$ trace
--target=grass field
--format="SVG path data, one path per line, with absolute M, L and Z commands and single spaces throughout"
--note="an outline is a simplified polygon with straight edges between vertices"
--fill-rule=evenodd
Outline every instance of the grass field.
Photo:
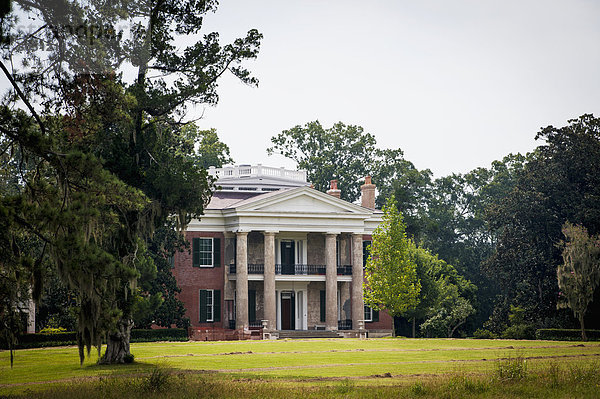
M 0 395 L 52 398 L 65 397 L 105 398 L 116 397 L 288 397 L 292 396 L 337 397 L 541 397 L 600 397 L 600 343 L 583 343 L 544 341 L 473 340 L 462 339 L 353 339 L 207 342 L 169 342 L 132 344 L 133 364 L 118 366 L 97 366 L 95 353 L 80 367 L 76 347 L 68 347 L 22 350 L 16 352 L 14 368 L 10 369 L 9 352 L 0 351 Z

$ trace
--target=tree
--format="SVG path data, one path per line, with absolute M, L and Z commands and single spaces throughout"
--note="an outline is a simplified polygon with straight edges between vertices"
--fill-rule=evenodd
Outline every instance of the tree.
M 467 318 L 475 312 L 473 306 L 464 298 L 458 295 L 456 287 L 452 285 L 443 285 L 442 292 L 443 299 L 440 307 L 438 311 L 421 325 L 421 330 L 429 336 L 435 336 L 439 335 L 443 332 L 449 338 L 451 339 L 456 329 L 466 322 Z
M 330 179 L 337 179 L 341 190 L 341 198 L 351 202 L 358 200 L 360 193 L 359 183 L 366 175 L 371 175 L 376 183 L 381 187 L 385 187 L 391 174 L 395 173 L 396 165 L 413 165 L 403 159 L 403 154 L 401 150 L 383 150 L 376 148 L 376 139 L 372 134 L 365 132 L 361 126 L 347 125 L 341 122 L 336 123 L 330 128 L 324 128 L 319 121 L 313 121 L 302 126 L 298 125 L 271 138 L 273 146 L 267 149 L 268 154 L 278 153 L 295 161 L 300 169 L 308 171 L 308 179 L 314 184 L 316 189 L 323 191 L 329 190 Z
M 594 299 L 594 292 L 600 283 L 600 235 L 590 236 L 584 227 L 566 222 L 563 226 L 562 231 L 567 241 L 561 241 L 563 263 L 558 266 L 557 271 L 558 285 L 560 289 L 558 307 L 569 307 L 579 320 L 583 342 L 587 340 L 585 329 L 584 319 L 589 303 Z
M 157 230 L 150 241 L 149 251 L 157 270 L 156 278 L 146 280 L 146 284 L 141 288 L 143 296 L 151 299 L 148 301 L 142 301 L 137 303 L 133 314 L 134 324 L 140 328 L 149 328 L 154 324 L 164 327 L 175 325 L 179 328 L 188 328 L 190 321 L 185 315 L 185 308 L 183 303 L 178 299 L 177 294 L 181 292 L 171 271 L 173 267 L 173 259 L 175 252 L 183 250 L 190 246 L 173 226 L 164 226 Z
M 0 64 L 12 87 L 1 110 L 0 131 L 8 144 L 3 149 L 22 149 L 19 180 L 25 187 L 16 200 L 3 196 L 2 209 L 11 214 L 9 232 L 16 230 L 37 235 L 44 244 L 32 263 L 36 265 L 46 259 L 53 263 L 62 279 L 77 293 L 79 306 L 78 335 L 81 362 L 86 348 L 95 345 L 100 351 L 102 335 L 108 333 L 107 350 L 101 361 L 109 363 L 122 363 L 129 354 L 129 334 L 134 303 L 139 300 L 137 282 L 140 277 L 153 275 L 156 267 L 146 248 L 146 240 L 174 214 L 180 229 L 194 216 L 200 215 L 211 193 L 211 183 L 196 151 L 181 144 L 189 141 L 189 132 L 182 131 L 187 104 L 216 103 L 217 80 L 228 70 L 246 84 L 254 85 L 258 82 L 240 63 L 257 56 L 261 36 L 256 30 L 228 45 L 220 46 L 217 32 L 198 37 L 204 15 L 216 8 L 216 1 L 185 0 L 178 2 L 166 1 L 120 2 L 107 5 L 102 0 L 91 0 L 83 6 L 77 1 L 14 0 L 21 13 L 39 22 L 40 28 L 32 34 L 16 31 L 16 12 L 2 21 L 2 32 L 12 32 L 14 37 L 2 42 L 4 58 L 14 57 L 24 61 L 11 63 L 13 71 Z M 129 26 L 132 37 L 125 40 L 112 30 L 98 37 L 75 35 L 68 27 Z M 123 81 L 118 69 L 127 64 L 137 68 L 137 78 L 131 85 Z M 182 36 L 194 36 L 194 44 L 182 48 L 173 43 Z M 26 112 L 12 109 L 21 103 Z M 39 62 L 46 54 L 49 62 Z
M 394 198 L 390 197 L 383 209 L 384 213 L 382 222 L 373 233 L 370 248 L 370 252 L 365 269 L 365 288 L 364 292 L 365 304 L 376 309 L 385 309 L 393 316 L 400 316 L 417 306 L 421 285 L 417 277 L 416 266 L 409 253 L 410 245 L 405 232 L 405 225 Z
M 506 317 L 510 305 L 522 307 L 526 313 L 526 318 L 537 326 L 567 326 L 566 314 L 556 313 L 556 304 L 559 290 L 556 277 L 556 265 L 562 262 L 561 250 L 555 245 L 562 239 L 561 226 L 567 221 L 585 226 L 591 234 L 598 234 L 600 230 L 600 143 L 600 120 L 592 115 L 583 115 L 577 119 L 569 120 L 567 125 L 559 128 L 551 126 L 544 128 L 536 135 L 536 139 L 545 141 L 526 157 L 522 167 L 516 170 L 514 183 L 504 195 L 491 202 L 485 215 L 491 229 L 497 233 L 497 243 L 494 252 L 485 266 L 490 276 L 497 282 L 501 295 L 496 303 L 504 308 L 494 313 Z M 600 302 L 593 301 L 588 314 L 599 311 Z M 590 317 L 593 324 L 599 317 Z
M 423 320 L 431 313 L 432 309 L 438 301 L 439 293 L 439 285 L 435 277 L 437 270 L 435 263 L 441 261 L 425 249 L 419 247 L 409 240 L 409 255 L 416 265 L 416 269 L 417 277 L 421 287 L 419 292 L 418 303 L 415 307 L 404 312 L 403 316 L 412 321 L 412 337 L 415 338 L 416 334 L 416 326 L 417 320 Z
M 419 301 L 416 307 L 404 313 L 404 317 L 412 320 L 412 336 L 416 335 L 416 324 L 426 322 L 436 326 L 433 330 L 437 331 L 444 330 L 444 334 L 452 333 L 465 322 L 467 317 L 471 315 L 471 312 L 459 312 L 454 308 L 455 303 L 462 303 L 463 298 L 471 307 L 476 301 L 476 286 L 457 272 L 455 268 L 426 249 L 418 246 L 409 240 L 409 251 L 411 259 L 415 262 L 418 278 L 421 288 L 419 295 Z M 420 327 L 423 332 L 431 333 L 433 329 Z M 446 315 L 450 315 L 458 321 L 455 325 L 453 320 L 447 318 Z M 465 306 L 461 306 L 461 311 L 469 308 Z M 446 331 L 447 325 L 451 328 Z M 439 316 L 443 313 L 444 317 Z M 447 298 L 450 294 L 451 298 Z

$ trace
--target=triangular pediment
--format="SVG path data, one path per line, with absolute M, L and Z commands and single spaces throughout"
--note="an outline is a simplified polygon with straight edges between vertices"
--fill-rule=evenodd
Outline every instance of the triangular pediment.
M 273 213 L 317 213 L 346 214 L 366 214 L 370 213 L 368 209 L 359 206 L 331 196 L 308 187 L 300 187 L 298 188 L 270 193 L 262 198 L 260 196 L 234 207 L 236 211 L 251 211 Z

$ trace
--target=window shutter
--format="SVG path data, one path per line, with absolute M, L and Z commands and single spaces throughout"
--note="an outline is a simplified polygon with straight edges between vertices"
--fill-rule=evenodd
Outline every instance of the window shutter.
M 248 293 L 248 311 L 249 321 L 252 322 L 256 321 L 256 290 L 249 290 Z
M 200 290 L 199 293 L 199 322 L 201 323 L 205 323 L 207 318 L 207 313 L 206 309 L 207 303 L 206 297 L 207 299 L 207 290 Z
M 322 290 L 320 292 L 320 322 L 324 322 L 326 321 L 325 310 L 325 295 L 326 291 Z
M 221 265 L 221 239 L 219 238 L 214 238 L 213 241 L 213 267 L 220 267 Z
M 373 309 L 372 312 L 372 321 L 374 322 L 378 322 L 379 320 L 379 311 Z
M 216 322 L 220 322 L 221 320 L 221 294 L 220 290 L 214 290 L 213 293 L 214 294 L 213 301 L 213 321 Z
M 200 259 L 200 239 L 198 238 L 193 238 L 192 243 L 192 258 L 193 264 L 191 264 L 195 267 L 199 267 Z

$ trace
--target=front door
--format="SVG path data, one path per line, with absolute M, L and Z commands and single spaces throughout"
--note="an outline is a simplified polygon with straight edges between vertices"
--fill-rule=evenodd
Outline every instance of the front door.
M 295 330 L 295 303 L 294 292 L 281 292 L 281 330 Z
M 295 275 L 295 245 L 294 241 L 281 241 L 281 256 L 282 274 L 287 275 Z

